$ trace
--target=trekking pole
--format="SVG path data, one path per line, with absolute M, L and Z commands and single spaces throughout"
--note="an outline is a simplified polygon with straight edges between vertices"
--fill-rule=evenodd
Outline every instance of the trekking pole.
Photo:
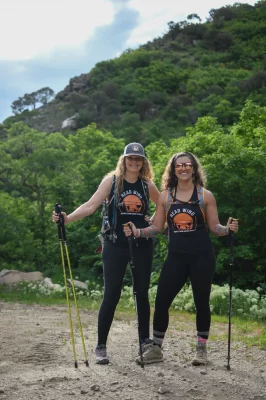
M 234 246 L 234 232 L 230 230 L 229 231 L 230 254 L 230 261 L 229 263 L 230 267 L 230 271 L 229 290 L 229 312 L 228 331 L 228 346 L 227 365 L 227 370 L 230 370 L 230 363 L 231 355 L 230 357 L 231 337 L 231 329 L 232 309 L 232 272 L 234 260 L 234 252 L 233 254 Z
M 62 208 L 57 202 L 55 205 L 55 211 L 59 218 L 58 223 L 57 221 L 58 227 L 58 231 L 60 246 L 62 262 L 64 278 L 64 282 L 66 291 L 66 295 L 68 311 L 70 327 L 72 345 L 74 357 L 74 362 L 75 368 L 78 368 L 76 353 L 74 336 L 72 319 L 70 303 L 68 293 L 67 284 L 65 263 L 64 259 L 63 244 L 64 242 L 64 246 L 67 260 L 70 279 L 72 290 L 76 311 L 78 322 L 82 343 L 83 350 L 85 358 L 85 365 L 89 366 L 87 355 L 82 327 L 76 296 L 76 293 L 72 273 L 69 255 L 67 243 L 66 239 L 66 235 L 63 215 L 61 214 Z
M 137 296 L 137 292 L 135 284 L 135 267 L 134 263 L 133 244 L 133 234 L 132 229 L 130 225 L 127 226 L 129 226 L 131 230 L 131 234 L 128 238 L 129 248 L 130 260 L 129 262 L 131 271 L 132 281 L 134 299 L 136 314 L 136 318 L 138 330 L 139 346 L 139 350 L 141 362 L 141 367 L 144 369 L 143 353 L 142 348 L 140 333 L 139 319 L 138 316 Z

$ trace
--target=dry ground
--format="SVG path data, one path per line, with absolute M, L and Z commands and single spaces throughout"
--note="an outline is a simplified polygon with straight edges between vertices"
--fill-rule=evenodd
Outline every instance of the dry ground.
M 231 360 L 231 371 L 226 370 L 227 341 L 209 341 L 209 354 L 210 364 L 206 367 L 192 367 L 190 363 L 194 350 L 194 322 L 181 321 L 172 325 L 164 344 L 164 362 L 147 366 L 143 369 L 134 362 L 138 347 L 135 318 L 127 320 L 115 319 L 111 329 L 108 346 L 111 363 L 106 366 L 95 365 L 93 352 L 96 341 L 97 312 L 80 311 L 90 367 L 85 367 L 81 341 L 75 324 L 77 343 L 77 356 L 79 363 L 79 369 L 74 368 L 66 307 L 61 306 L 51 307 L 37 306 L 8 303 L 0 303 L 0 400 L 35 400 L 39 399 L 52 400 L 85 399 L 154 400 L 179 400 L 183 399 L 212 400 L 266 400 L 266 365 L 265 358 L 266 352 L 254 347 L 248 348 L 242 343 L 232 343 Z M 220 327 L 215 325 L 215 329 L 226 329 L 225 324 Z

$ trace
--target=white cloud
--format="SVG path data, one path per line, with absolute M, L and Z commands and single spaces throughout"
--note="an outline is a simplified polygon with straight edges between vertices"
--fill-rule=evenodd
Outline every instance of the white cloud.
M 160 36 L 167 32 L 167 23 L 170 21 L 179 22 L 186 19 L 189 14 L 196 13 L 202 20 L 203 23 L 209 15 L 209 11 L 214 8 L 215 9 L 228 5 L 233 5 L 237 0 L 206 0 L 202 1 L 194 0 L 187 0 L 182 2 L 175 0 L 164 0 L 160 1 L 156 0 L 129 0 L 128 5 L 138 11 L 140 15 L 140 21 L 138 26 L 133 31 L 127 43 L 128 46 L 133 48 L 150 40 L 152 40 L 156 37 Z M 258 1 L 243 0 L 245 1 L 237 1 L 237 3 L 245 3 L 253 5 Z
M 59 47 L 66 47 L 79 45 L 89 39 L 96 27 L 106 25 L 112 22 L 114 14 L 114 6 L 109 0 L 99 0 L 95 1 L 87 0 L 9 0 L 1 0 L 0 7 L 1 22 L 0 27 L 0 60 L 24 60 L 34 58 L 38 56 L 48 55 L 52 51 Z

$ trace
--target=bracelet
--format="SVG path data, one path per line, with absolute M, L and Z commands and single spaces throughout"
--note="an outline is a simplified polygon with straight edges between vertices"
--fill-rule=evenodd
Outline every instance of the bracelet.
M 139 238 L 140 236 L 140 229 L 137 229 L 137 235 L 134 237 Z

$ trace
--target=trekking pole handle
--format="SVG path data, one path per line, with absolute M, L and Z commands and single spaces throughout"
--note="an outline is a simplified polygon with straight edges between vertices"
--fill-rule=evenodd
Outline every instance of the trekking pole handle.
M 234 265 L 233 264 L 234 252 L 234 230 L 233 232 L 230 228 L 229 230 L 229 235 L 230 251 L 230 266 Z M 233 218 L 231 218 L 231 223 L 233 220 Z
M 66 242 L 66 235 L 64 222 L 64 218 L 61 212 L 62 212 L 62 206 L 57 203 L 55 205 L 55 212 L 59 217 L 58 222 L 57 220 L 58 227 L 58 231 L 60 230 L 62 234 L 64 242 L 65 240 Z

